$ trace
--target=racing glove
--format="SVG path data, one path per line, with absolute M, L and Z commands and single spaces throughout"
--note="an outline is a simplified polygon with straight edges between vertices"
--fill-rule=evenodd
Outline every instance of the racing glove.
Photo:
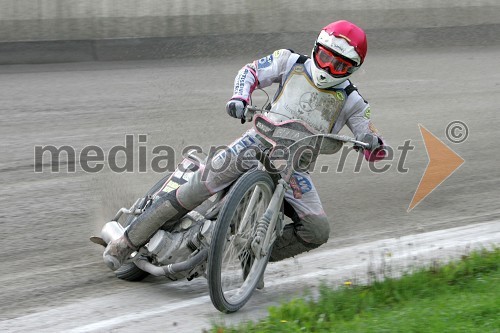
M 228 114 L 232 117 L 240 119 L 243 119 L 244 115 L 244 111 L 246 106 L 246 102 L 242 100 L 236 99 L 232 99 L 227 102 L 226 106 L 226 110 Z
M 355 148 L 364 148 L 364 149 L 372 151 L 376 149 L 381 147 L 381 143 L 378 137 L 377 136 L 370 133 L 363 133 L 365 134 L 358 135 L 356 138 L 357 141 L 361 141 L 366 143 L 370 145 L 367 147 L 362 147 L 358 145 L 355 144 Z

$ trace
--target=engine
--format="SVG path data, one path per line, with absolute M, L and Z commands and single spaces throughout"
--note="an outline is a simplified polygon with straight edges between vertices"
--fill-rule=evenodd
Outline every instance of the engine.
M 209 246 L 211 237 L 212 226 L 214 222 L 210 220 L 206 220 L 202 215 L 195 211 L 191 211 L 180 221 L 178 230 L 169 232 L 161 229 L 155 233 L 146 246 L 153 264 L 160 266 L 182 262 L 188 259 L 200 250 Z M 201 272 L 196 272 L 199 274 L 195 274 L 189 271 L 188 278 L 193 275 L 198 276 Z M 176 278 L 186 277 L 180 276 Z

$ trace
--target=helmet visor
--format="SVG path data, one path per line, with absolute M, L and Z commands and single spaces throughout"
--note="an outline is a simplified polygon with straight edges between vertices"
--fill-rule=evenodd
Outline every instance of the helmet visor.
M 314 60 L 317 66 L 326 71 L 330 74 L 335 77 L 340 77 L 344 76 L 349 75 L 355 70 L 356 64 L 351 60 L 342 56 L 342 55 L 319 44 L 316 44 L 314 51 Z

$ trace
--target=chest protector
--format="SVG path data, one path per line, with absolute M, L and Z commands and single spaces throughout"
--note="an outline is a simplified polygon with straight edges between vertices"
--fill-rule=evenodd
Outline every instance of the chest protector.
M 316 87 L 306 72 L 303 64 L 296 64 L 291 70 L 278 95 L 272 103 L 270 112 L 266 116 L 275 122 L 279 122 L 294 119 L 299 119 L 304 121 L 320 132 L 325 133 L 330 133 L 344 105 L 347 98 L 347 94 L 343 89 L 333 90 L 324 90 Z

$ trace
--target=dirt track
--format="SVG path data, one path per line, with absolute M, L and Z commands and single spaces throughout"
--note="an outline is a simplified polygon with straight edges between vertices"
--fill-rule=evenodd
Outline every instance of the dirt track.
M 135 301 L 126 299 L 126 294 L 164 297 L 166 306 L 173 300 L 188 302 L 191 296 L 208 296 L 204 280 L 171 283 L 151 277 L 139 285 L 120 281 L 101 263 L 101 249 L 87 241 L 117 209 L 145 191 L 160 175 L 151 172 L 112 174 L 107 166 L 98 174 L 85 173 L 77 166 L 75 173 L 34 172 L 34 145 L 71 145 L 78 152 L 87 145 L 100 145 L 106 153 L 112 146 L 124 144 L 126 135 L 148 134 L 148 152 L 156 144 L 168 144 L 178 150 L 189 144 L 228 144 L 246 128 L 225 115 L 224 106 L 231 93 L 234 74 L 248 59 L 223 59 L 212 58 L 170 61 L 89 63 L 48 65 L 0 66 L 0 145 L 2 153 L 0 159 L 0 247 L 3 254 L 0 265 L 0 320 L 7 320 L 65 305 L 72 306 L 99 299 L 99 312 L 120 314 L 121 303 Z M 377 51 L 371 52 L 364 68 L 353 78 L 362 94 L 372 105 L 372 116 L 377 127 L 393 147 L 399 146 L 409 138 L 415 146 L 405 163 L 409 173 L 398 173 L 396 167 L 400 152 L 396 150 L 395 161 L 387 173 L 372 174 L 365 163 L 359 175 L 353 172 L 355 156 L 349 156 L 345 172 L 320 174 L 314 176 L 332 225 L 332 236 L 325 248 L 338 248 L 359 243 L 494 220 L 500 218 L 500 170 L 498 166 L 498 105 L 500 78 L 500 48 L 493 46 L 471 52 L 465 48 L 422 50 L 413 49 L 387 52 Z M 465 164 L 410 213 L 406 211 L 428 161 L 417 124 L 422 124 L 465 159 Z M 468 125 L 470 135 L 463 144 L 451 144 L 444 135 L 447 124 L 459 119 Z M 337 165 L 338 156 L 322 157 L 318 165 Z M 251 303 L 246 311 L 263 312 L 258 303 Z M 145 296 L 136 306 L 141 309 L 150 307 Z M 301 283 L 296 283 L 283 293 L 301 289 Z M 188 320 L 191 309 L 175 320 Z M 265 280 L 276 281 L 281 273 L 277 272 Z M 301 263 L 290 259 L 287 268 Z M 81 318 L 81 325 L 87 324 L 90 319 Z M 213 318 L 221 317 L 213 310 Z M 254 101 L 263 101 L 260 94 Z

